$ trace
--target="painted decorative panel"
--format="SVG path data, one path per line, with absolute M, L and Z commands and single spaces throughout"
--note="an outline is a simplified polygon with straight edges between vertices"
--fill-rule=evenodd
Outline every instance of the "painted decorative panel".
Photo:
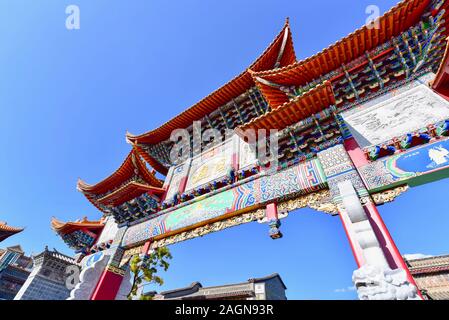
M 325 174 L 328 179 L 343 172 L 350 170 L 355 168 L 348 154 L 343 145 L 340 144 L 320 152 L 317 156 L 320 162 Z
M 401 153 L 369 164 L 360 168 L 360 173 L 367 185 L 370 191 L 374 191 L 387 188 L 402 183 L 406 183 L 415 184 L 424 179 L 437 179 L 449 174 L 443 169 L 449 169 L 449 140 L 442 140 L 434 143 L 412 149 L 407 152 Z M 432 177 L 426 177 L 430 173 L 437 173 Z
M 391 98 L 386 100 L 371 107 L 364 108 L 355 113 L 348 114 L 344 112 L 342 115 L 352 134 L 362 148 L 386 142 L 394 138 L 402 135 L 422 128 L 430 124 L 449 118 L 449 102 L 444 99 L 434 92 L 426 85 L 421 85 L 396 95 L 392 91 Z
M 105 243 L 111 240 L 113 240 L 118 230 L 118 228 L 117 224 L 112 216 L 108 216 L 106 219 L 105 225 L 97 241 L 97 244 Z
M 295 194 L 305 194 L 310 192 L 319 190 L 326 186 L 326 181 L 322 169 L 318 160 L 313 160 L 298 165 L 271 175 L 264 176 L 233 188 L 214 195 L 136 225 L 129 227 L 124 236 L 122 243 L 123 246 L 129 246 L 166 233 L 194 225 L 195 224 L 258 205 Z
M 173 171 L 171 179 L 166 196 L 166 200 L 171 200 L 177 194 L 178 194 L 182 181 L 187 178 L 189 172 L 191 159 L 188 159 L 187 161 L 173 168 Z
M 377 105 L 390 99 L 396 96 L 401 93 L 408 91 L 419 86 L 424 85 L 428 86 L 435 78 L 435 74 L 431 72 L 426 73 L 412 81 L 408 81 L 402 85 L 398 87 L 393 88 L 382 94 L 361 104 L 359 104 L 344 112 L 345 115 L 348 116 L 359 112 L 364 109 Z
M 186 192 L 217 179 L 221 178 L 227 175 L 231 169 L 233 154 L 237 152 L 235 151 L 233 139 L 230 139 L 225 143 L 210 150 L 204 152 L 192 160 L 190 171 L 186 187 Z
M 339 203 L 342 201 L 338 187 L 338 183 L 348 180 L 351 181 L 359 197 L 369 195 L 362 180 L 343 145 L 337 145 L 319 153 L 317 155 L 326 177 L 331 196 L 334 202 Z

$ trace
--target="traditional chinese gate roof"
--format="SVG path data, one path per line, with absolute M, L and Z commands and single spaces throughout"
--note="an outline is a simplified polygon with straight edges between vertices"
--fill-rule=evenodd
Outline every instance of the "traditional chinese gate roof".
M 202 118 L 245 92 L 255 85 L 253 80 L 249 72 L 246 70 L 239 75 L 197 103 L 180 114 L 156 129 L 140 135 L 134 135 L 127 133 L 127 138 L 130 142 L 135 143 L 155 144 L 168 139 L 174 129 L 188 128 L 194 121 Z M 272 69 L 276 67 L 284 67 L 296 61 L 291 32 L 288 20 L 287 20 L 282 30 L 268 47 L 262 54 L 248 69 L 255 71 L 259 71 Z
M 105 225 L 105 219 L 102 219 L 94 221 L 89 221 L 85 216 L 82 220 L 63 222 L 53 217 L 51 221 L 51 227 L 61 238 L 69 247 L 79 252 L 81 251 L 86 252 L 92 247 L 102 232 Z
M 242 130 L 252 129 L 256 130 L 261 129 L 281 129 L 291 125 L 314 114 L 318 113 L 331 105 L 335 104 L 335 98 L 333 92 L 331 83 L 328 80 L 320 85 L 301 95 L 289 101 L 288 101 L 267 113 L 258 117 L 239 127 Z
M 24 230 L 23 228 L 18 228 L 9 226 L 4 222 L 0 222 L 0 241 L 2 241 L 11 236 Z
M 95 231 L 102 230 L 104 226 L 104 219 L 93 221 L 89 221 L 85 216 L 81 221 L 69 222 L 63 222 L 54 217 L 53 217 L 51 221 L 51 226 L 54 231 L 61 235 L 69 234 L 77 230 L 88 230 L 95 233 Z
M 284 67 L 271 70 L 256 72 L 252 74 L 258 87 L 269 103 L 272 108 L 276 107 L 288 101 L 288 97 L 279 88 L 283 86 L 299 86 L 304 85 L 365 55 L 365 53 L 372 50 L 391 39 L 393 37 L 397 36 L 418 22 L 431 2 L 430 0 L 404 0 L 392 8 L 378 19 L 379 28 L 368 28 L 366 25 L 350 34 L 322 51 L 308 58 Z
M 117 205 L 132 199 L 148 191 L 157 193 L 161 192 L 162 182 L 156 177 L 154 172 L 150 172 L 136 151 L 133 149 L 119 168 L 111 175 L 102 181 L 94 185 L 88 184 L 81 180 L 78 181 L 77 187 L 86 197 L 91 203 L 104 212 L 104 206 L 112 204 Z
M 156 187 L 132 181 L 124 185 L 118 189 L 114 191 L 99 199 L 98 198 L 98 202 L 106 206 L 116 206 L 125 202 L 133 199 L 145 193 L 159 194 L 160 195 L 166 191 L 162 188 Z

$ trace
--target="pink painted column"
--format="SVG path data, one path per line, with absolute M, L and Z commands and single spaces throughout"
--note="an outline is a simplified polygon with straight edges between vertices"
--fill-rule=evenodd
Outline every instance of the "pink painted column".
M 179 195 L 180 194 L 184 193 L 187 183 L 188 177 L 186 176 L 181 179 L 178 191 Z
M 141 254 L 143 254 L 145 255 L 149 252 L 151 243 L 152 243 L 152 240 L 150 240 L 146 242 L 144 246 L 143 246 L 141 250 Z
M 271 203 L 266 206 L 266 216 L 268 221 L 275 219 L 278 219 L 278 213 L 277 206 L 275 202 Z
M 232 155 L 232 161 L 231 165 L 233 170 L 234 170 L 234 181 L 231 182 L 234 183 L 236 181 L 237 177 L 237 173 L 239 169 L 239 154 L 236 152 L 235 151 Z
M 372 227 L 389 264 L 391 269 L 402 268 L 406 273 L 408 281 L 412 284 L 418 287 L 391 236 L 374 203 L 370 202 L 363 206 Z M 370 163 L 354 138 L 349 139 L 345 140 L 344 145 L 346 150 L 357 169 L 364 165 Z M 348 230 L 348 221 L 344 221 L 345 219 L 341 216 L 345 229 L 350 240 L 351 246 L 355 256 L 356 261 L 359 266 L 364 263 L 364 261 L 360 247 L 353 242 L 351 238 L 353 238 Z M 421 294 L 418 289 L 418 295 L 422 298 Z

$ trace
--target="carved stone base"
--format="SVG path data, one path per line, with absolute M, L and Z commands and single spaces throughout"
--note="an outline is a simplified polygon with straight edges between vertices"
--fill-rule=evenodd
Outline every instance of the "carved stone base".
M 405 270 L 401 269 L 392 270 L 388 268 L 384 268 L 366 264 L 359 269 L 354 271 L 352 279 L 357 291 L 360 300 L 421 300 L 417 293 L 417 288 L 408 282 Z
M 88 257 L 86 257 L 87 262 L 88 263 L 84 262 L 85 265 L 80 275 L 79 282 L 71 292 L 69 298 L 66 300 L 89 300 L 95 288 L 95 287 L 107 265 L 110 256 L 104 252 L 95 254 L 100 258 L 94 259 L 90 259 L 90 262 Z

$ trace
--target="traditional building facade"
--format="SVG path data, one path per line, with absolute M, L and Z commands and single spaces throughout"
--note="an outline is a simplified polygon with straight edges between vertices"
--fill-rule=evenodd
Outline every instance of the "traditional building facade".
M 254 278 L 242 283 L 231 284 L 209 287 L 203 287 L 200 282 L 194 282 L 188 287 L 176 289 L 159 293 L 152 292 L 145 294 L 150 296 L 155 300 L 287 300 L 285 292 L 287 288 L 281 278 L 278 274 L 273 274 L 268 276 L 260 278 Z
M 409 188 L 449 176 L 449 89 L 448 16 L 449 0 L 403 0 L 374 22 L 366 25 L 313 56 L 297 62 L 288 19 L 281 31 L 263 53 L 239 75 L 211 94 L 154 130 L 139 135 L 125 134 L 131 150 L 119 169 L 96 185 L 78 181 L 78 189 L 104 216 L 114 220 L 117 228 L 110 246 L 99 252 L 90 252 L 94 237 L 68 242 L 85 248 L 82 263 L 86 280 L 71 294 L 81 299 L 114 299 L 120 295 L 129 276 L 128 263 L 134 254 L 147 254 L 155 248 L 170 245 L 244 223 L 257 221 L 268 225 L 268 234 L 273 240 L 282 237 L 281 222 L 290 212 L 307 206 L 327 214 L 340 216 L 358 267 L 352 275 L 360 299 L 423 299 L 415 282 L 376 207 L 390 202 Z M 64 237 L 67 233 L 60 228 L 59 234 Z
M 412 275 L 415 279 L 418 286 L 425 298 L 432 300 L 449 300 L 449 255 L 443 255 L 441 256 L 435 256 L 410 260 L 405 260 L 408 266 Z
M 46 247 L 42 253 L 32 257 L 34 264 L 32 271 L 15 297 L 14 300 L 64 300 L 68 298 L 70 294 L 70 290 L 66 283 L 66 268 L 69 266 L 76 266 L 75 262 L 72 258 L 62 254 L 55 250 L 51 251 Z
M 18 292 L 30 274 L 33 264 L 32 259 L 25 255 L 21 247 L 18 245 L 16 246 L 8 247 L 4 250 L 0 250 L 0 300 L 12 300 Z

